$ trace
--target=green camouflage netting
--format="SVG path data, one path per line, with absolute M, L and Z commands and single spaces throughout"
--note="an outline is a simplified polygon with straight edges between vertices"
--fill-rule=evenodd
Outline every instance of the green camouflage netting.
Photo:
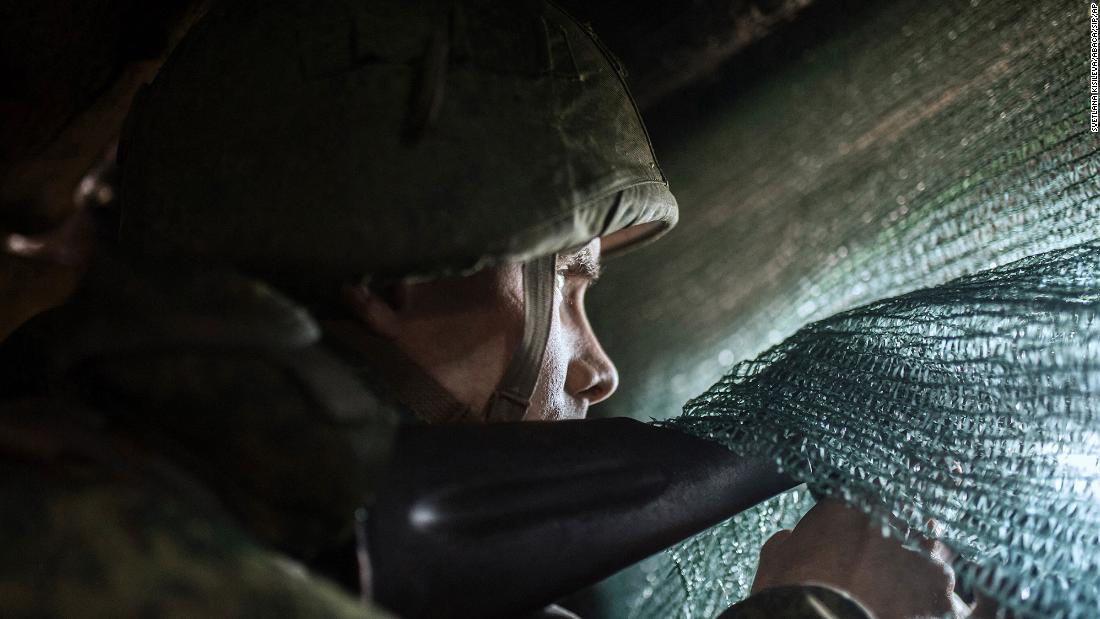
M 733 368 L 719 385 L 760 384 L 746 369 L 784 371 L 785 363 L 817 363 L 801 397 L 818 398 L 814 419 L 836 418 L 808 436 L 840 445 L 807 456 L 820 466 L 858 446 L 879 445 L 883 459 L 857 462 L 866 480 L 876 476 L 896 441 L 914 428 L 850 423 L 865 416 L 897 421 L 888 411 L 858 400 L 849 376 L 870 371 L 885 394 L 874 402 L 930 420 L 948 409 L 921 408 L 951 395 L 948 383 L 919 384 L 912 373 L 903 379 L 887 373 L 909 356 L 922 372 L 951 359 L 973 359 L 955 385 L 984 393 L 956 406 L 958 414 L 1005 414 L 988 408 L 1020 395 L 1021 408 L 1004 419 L 1041 426 L 1053 434 L 1034 437 L 1034 447 L 1051 450 L 1061 441 L 1082 441 L 1087 401 L 1080 391 L 1072 413 L 1055 394 L 1066 386 L 1047 381 L 1088 371 L 1086 325 L 1070 340 L 1043 343 L 1041 338 L 1071 324 L 1074 316 L 1059 314 L 1058 294 L 1073 295 L 1067 288 L 1014 304 L 1004 300 L 1027 291 L 1037 278 L 1071 276 L 1050 271 L 1063 249 L 1087 256 L 1087 243 L 1100 237 L 1100 137 L 1089 132 L 1089 3 L 1048 0 L 976 0 L 935 3 L 902 0 L 872 4 L 853 17 L 850 24 L 797 61 L 710 111 L 704 123 L 658 151 L 681 204 L 681 226 L 650 250 L 613 264 L 592 300 L 593 321 L 621 372 L 623 389 L 597 413 L 666 418 Z M 804 489 L 766 503 L 618 577 L 609 615 L 643 617 L 710 616 L 746 595 L 762 540 L 794 522 L 814 501 Z M 1070 554 L 1047 552 L 1046 541 L 1071 530 L 1045 531 L 1046 521 L 1008 520 L 1014 528 L 968 538 L 967 512 L 943 512 L 953 519 L 955 542 L 976 561 L 1006 566 L 987 575 L 1006 603 L 1044 615 L 1055 601 L 1059 577 L 1087 567 Z M 963 461 L 965 478 L 989 484 L 967 495 L 973 511 L 984 511 L 1001 491 L 1041 501 L 1044 517 L 1084 500 L 1072 486 L 1058 497 L 1054 479 L 1077 464 L 1091 465 L 1092 446 L 1068 442 L 1060 452 L 1003 453 L 1004 459 Z M 873 348 L 873 341 L 858 341 L 867 357 L 826 357 L 827 348 L 799 338 L 854 315 L 817 324 L 754 364 L 735 365 L 767 350 L 815 320 L 922 289 L 931 290 L 890 303 L 928 304 L 897 324 L 866 314 L 859 329 L 897 328 L 913 340 L 903 348 Z M 957 288 L 945 282 L 981 273 L 1039 254 L 1015 289 L 1003 281 L 985 291 L 971 290 L 956 300 L 935 296 Z M 979 364 L 972 348 L 951 349 L 935 338 L 940 328 L 984 329 L 968 341 L 1009 365 Z M 973 423 L 973 454 L 986 454 L 1018 428 Z M 996 323 L 979 324 L 981 304 L 1018 309 L 1019 334 L 998 332 Z M 948 510 L 925 484 L 891 488 L 893 501 L 908 493 L 914 509 Z M 1067 580 L 1065 602 L 1083 610 L 1079 616 L 1100 616 L 1091 594 Z M 962 434 L 948 434 L 926 452 L 939 476 L 948 474 L 934 456 L 962 448 Z M 730 436 L 744 412 L 719 399 L 713 412 L 731 415 L 714 428 Z M 1011 358 L 1020 347 L 1060 351 L 1060 356 Z M 785 416 L 792 442 L 812 418 Z M 1080 304 L 1100 282 L 1074 279 Z M 1094 512 L 1074 512 L 1061 526 L 1095 522 Z M 799 354 L 781 363 L 770 356 L 789 347 Z M 853 480 L 852 501 L 870 501 Z M 705 399 L 695 401 L 689 412 L 702 416 Z M 1033 475 L 1023 490 L 1012 486 L 1030 471 Z M 949 312 L 939 323 L 931 319 L 934 311 Z M 837 479 L 860 479 L 853 469 Z
M 936 536 L 959 554 L 955 566 L 960 582 L 999 600 L 1002 605 L 1032 617 L 1100 617 L 1100 242 L 1029 258 L 940 286 L 859 308 L 810 325 L 754 360 L 741 363 L 702 396 L 688 403 L 684 415 L 665 424 L 718 441 L 741 454 L 772 455 L 797 479 L 811 483 L 817 492 L 882 516 L 893 515 L 912 530 L 931 535 L 925 528 L 930 518 L 939 523 Z

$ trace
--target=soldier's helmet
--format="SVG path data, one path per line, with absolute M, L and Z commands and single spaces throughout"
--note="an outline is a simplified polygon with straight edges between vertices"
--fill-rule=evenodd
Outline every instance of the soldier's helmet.
M 616 61 L 588 29 L 549 2 L 477 0 L 449 1 L 239 0 L 218 5 L 188 35 L 134 105 L 120 147 L 123 246 L 145 256 L 213 258 L 301 284 L 371 276 L 429 276 L 468 272 L 500 262 L 522 262 L 602 238 L 606 255 L 659 235 L 677 222 L 677 207 Z
M 524 414 L 539 371 L 550 322 L 554 254 L 600 237 L 607 256 L 659 235 L 676 223 L 677 208 L 618 64 L 588 29 L 546 1 L 238 0 L 221 3 L 190 32 L 133 107 L 120 146 L 121 244 L 140 256 L 226 262 L 268 278 L 297 296 L 323 296 L 362 278 L 424 277 L 469 273 L 500 262 L 524 263 L 526 325 L 523 342 L 488 409 L 489 419 L 516 419 Z

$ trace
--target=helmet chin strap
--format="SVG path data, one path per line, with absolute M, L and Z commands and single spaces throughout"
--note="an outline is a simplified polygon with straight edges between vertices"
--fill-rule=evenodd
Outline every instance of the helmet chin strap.
M 541 370 L 552 319 L 556 255 L 550 255 L 527 262 L 522 267 L 524 295 L 524 329 L 523 338 L 504 375 L 482 412 L 486 421 L 520 421 L 525 416 Z M 457 400 L 450 392 L 407 356 L 392 341 L 360 328 L 353 328 L 339 321 L 327 321 L 325 325 L 326 332 L 334 336 L 334 341 L 349 349 L 387 385 L 392 395 L 422 421 L 429 423 L 471 422 L 479 416 L 466 405 Z
M 485 415 L 489 422 L 522 420 L 526 414 L 541 371 L 552 321 L 556 253 L 531 260 L 523 264 L 524 314 L 524 331 L 522 340 L 501 380 L 486 406 Z

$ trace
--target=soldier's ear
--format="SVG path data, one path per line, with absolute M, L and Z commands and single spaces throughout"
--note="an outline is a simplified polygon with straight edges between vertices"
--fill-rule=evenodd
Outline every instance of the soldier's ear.
M 342 293 L 346 307 L 355 317 L 372 331 L 387 338 L 394 338 L 399 334 L 401 327 L 400 311 L 402 303 L 401 290 L 394 290 L 389 294 L 380 293 L 363 284 L 346 284 L 343 289 Z

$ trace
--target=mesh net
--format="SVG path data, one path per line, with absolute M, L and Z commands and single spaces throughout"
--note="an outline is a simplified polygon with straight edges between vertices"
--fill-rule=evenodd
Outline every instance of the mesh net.
M 1036 616 L 1100 616 L 1088 585 L 1089 563 L 1071 553 L 1091 551 L 1093 541 L 1057 542 L 1095 522 L 1085 481 L 1063 482 L 1093 464 L 1087 415 L 1100 414 L 1088 391 L 1096 326 L 1087 324 L 1088 288 L 1100 289 L 1088 243 L 1100 237 L 1100 139 L 1089 133 L 1089 3 L 1019 0 L 930 3 L 900 0 L 868 6 L 846 28 L 766 80 L 711 109 L 699 127 L 658 148 L 681 205 L 681 226 L 655 247 L 614 265 L 593 297 L 593 319 L 623 378 L 622 390 L 599 412 L 663 418 L 730 371 L 707 396 L 693 401 L 685 424 L 724 440 L 775 412 L 771 446 L 805 433 L 807 449 L 784 452 L 820 467 L 848 453 L 865 459 L 833 462 L 836 483 L 822 487 L 869 509 L 911 509 L 952 521 L 954 542 L 967 556 L 962 576 L 995 592 L 1008 606 Z M 796 521 L 813 501 L 805 490 L 774 499 L 619 577 L 611 615 L 647 617 L 709 616 L 746 595 L 762 540 Z M 890 466 L 923 467 L 873 505 L 862 480 L 875 478 Z M 785 372 L 807 372 L 800 391 L 749 394 Z M 937 439 L 926 450 L 895 451 L 906 434 Z M 847 319 L 851 350 L 839 351 L 840 333 L 815 330 L 838 327 Z M 1010 445 L 1022 428 L 1033 428 L 1032 443 Z M 964 496 L 973 509 L 952 511 L 948 498 Z M 950 477 L 946 457 L 954 452 L 963 477 Z M 880 392 L 849 380 L 863 374 Z M 988 510 L 984 526 L 966 519 Z M 880 333 L 894 330 L 891 348 Z M 804 324 L 836 316 L 800 332 Z M 758 362 L 737 365 L 765 351 Z
M 1100 243 L 1093 243 L 1040 255 L 943 285 L 849 311 L 810 325 L 756 359 L 742 363 L 666 425 L 717 440 L 739 453 L 776 456 L 784 469 L 825 496 L 835 497 L 871 513 L 898 517 L 902 525 L 886 527 L 901 536 L 908 529 L 935 536 L 959 553 L 955 567 L 961 582 L 1024 614 L 1039 616 L 1094 617 L 1100 614 Z M 687 547 L 697 557 L 708 553 L 697 545 Z M 930 518 L 939 523 L 938 531 L 924 530 Z

